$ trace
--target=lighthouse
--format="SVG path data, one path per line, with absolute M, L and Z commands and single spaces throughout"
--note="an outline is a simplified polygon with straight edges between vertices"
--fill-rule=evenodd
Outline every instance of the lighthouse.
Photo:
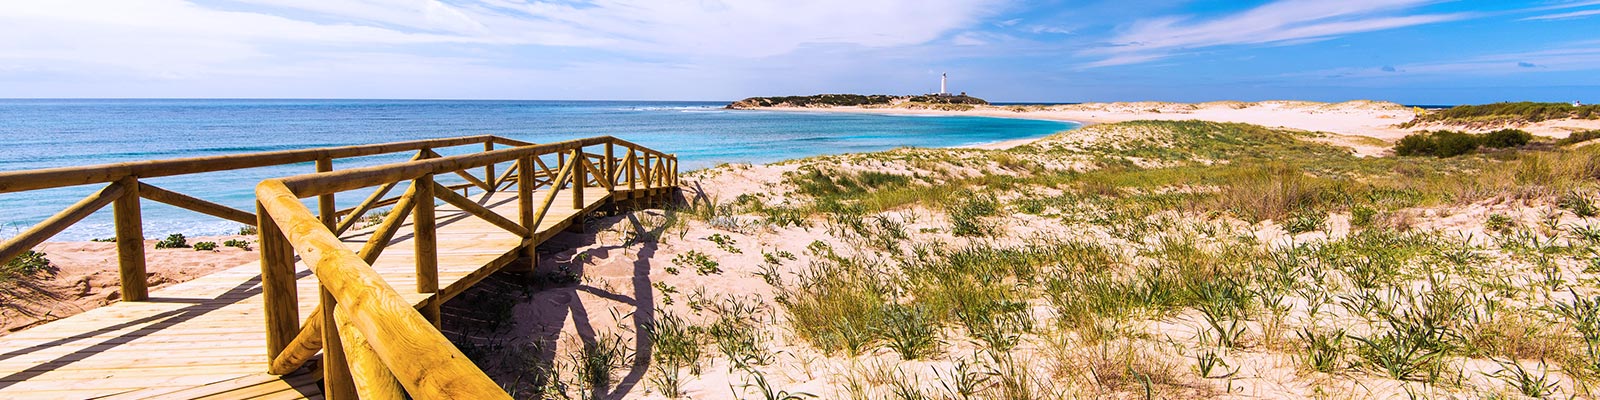
M 948 94 L 947 88 L 946 83 L 947 85 L 947 73 L 941 73 L 941 78 L 940 89 L 939 94 L 943 95 Z

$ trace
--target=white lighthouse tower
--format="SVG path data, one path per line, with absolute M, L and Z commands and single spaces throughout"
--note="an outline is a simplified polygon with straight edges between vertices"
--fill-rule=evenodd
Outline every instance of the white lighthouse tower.
M 947 87 L 947 73 L 941 73 L 941 78 L 940 89 L 939 94 L 944 95 L 948 94 Z

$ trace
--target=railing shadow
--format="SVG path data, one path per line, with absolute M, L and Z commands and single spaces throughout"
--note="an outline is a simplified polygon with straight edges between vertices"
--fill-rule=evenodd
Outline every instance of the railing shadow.
M 570 318 L 578 340 L 586 351 L 593 350 L 600 340 L 608 340 L 595 327 L 580 294 L 585 293 L 604 299 L 633 306 L 630 320 L 635 334 L 630 353 L 634 356 L 625 373 L 609 388 L 593 393 L 590 399 L 621 399 L 636 389 L 648 373 L 653 352 L 653 344 L 648 333 L 649 328 L 655 321 L 654 289 L 650 278 L 651 266 L 658 247 L 655 242 L 647 241 L 625 248 L 621 245 L 591 247 L 581 253 L 574 253 L 571 259 L 543 263 L 544 267 L 534 273 L 548 274 L 563 265 L 570 268 L 567 272 L 581 277 L 585 272 L 578 255 L 602 256 L 618 250 L 635 250 L 636 259 L 631 262 L 631 294 L 615 293 L 586 284 L 575 283 L 544 289 L 534 296 L 535 329 L 529 340 L 538 344 L 532 346 L 537 352 L 531 355 L 534 365 L 553 366 L 559 363 L 556 344 L 561 342 L 566 324 Z M 564 234 L 547 242 L 549 247 L 578 248 L 595 245 L 597 238 L 594 234 L 573 235 Z M 633 213 L 625 213 L 616 224 L 627 224 L 641 232 L 646 229 Z M 664 225 L 649 233 L 655 238 L 664 233 Z
M 99 335 L 123 330 L 132 327 L 141 326 L 136 330 L 104 340 L 88 347 L 68 353 L 47 361 L 38 362 L 32 367 L 0 377 L 0 390 L 4 388 L 113 349 L 121 345 L 161 332 L 163 328 L 177 325 L 220 308 L 238 303 L 253 297 L 262 291 L 259 274 L 212 298 L 175 298 L 151 297 L 146 301 L 153 303 L 194 303 L 189 306 L 123 322 L 0 354 L 1 361 L 72 343 L 93 338 Z M 311 275 L 309 270 L 297 271 L 296 280 Z

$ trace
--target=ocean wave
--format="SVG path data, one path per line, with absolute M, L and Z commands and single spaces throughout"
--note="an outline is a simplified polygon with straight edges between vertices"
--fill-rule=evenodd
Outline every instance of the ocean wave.
M 217 236 L 237 234 L 243 225 L 233 221 L 214 221 L 159 219 L 151 220 L 147 219 L 144 223 L 144 235 L 148 239 L 159 239 L 171 234 L 182 234 L 188 237 Z M 85 241 L 115 237 L 115 228 L 112 223 L 94 222 L 81 222 L 68 228 L 49 240 L 54 241 Z
M 631 107 L 625 107 L 619 108 L 619 110 L 628 111 L 698 111 L 721 110 L 721 106 L 635 106 Z

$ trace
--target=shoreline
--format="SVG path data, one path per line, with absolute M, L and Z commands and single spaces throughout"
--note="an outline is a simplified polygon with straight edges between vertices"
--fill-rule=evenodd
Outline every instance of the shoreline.
M 1022 146 L 1048 137 L 1106 122 L 1102 121 L 1084 120 L 1080 118 L 1062 118 L 1045 115 L 1005 115 L 1003 110 L 993 110 L 996 112 L 986 112 L 970 113 L 962 111 L 890 109 L 849 107 L 814 108 L 802 107 L 764 107 L 748 109 L 736 109 L 736 111 L 769 111 L 799 113 L 846 113 L 880 115 L 941 117 L 959 116 L 997 118 L 1074 123 L 1078 126 L 1037 137 L 1012 139 L 997 141 L 938 147 L 936 148 L 1002 150 Z

